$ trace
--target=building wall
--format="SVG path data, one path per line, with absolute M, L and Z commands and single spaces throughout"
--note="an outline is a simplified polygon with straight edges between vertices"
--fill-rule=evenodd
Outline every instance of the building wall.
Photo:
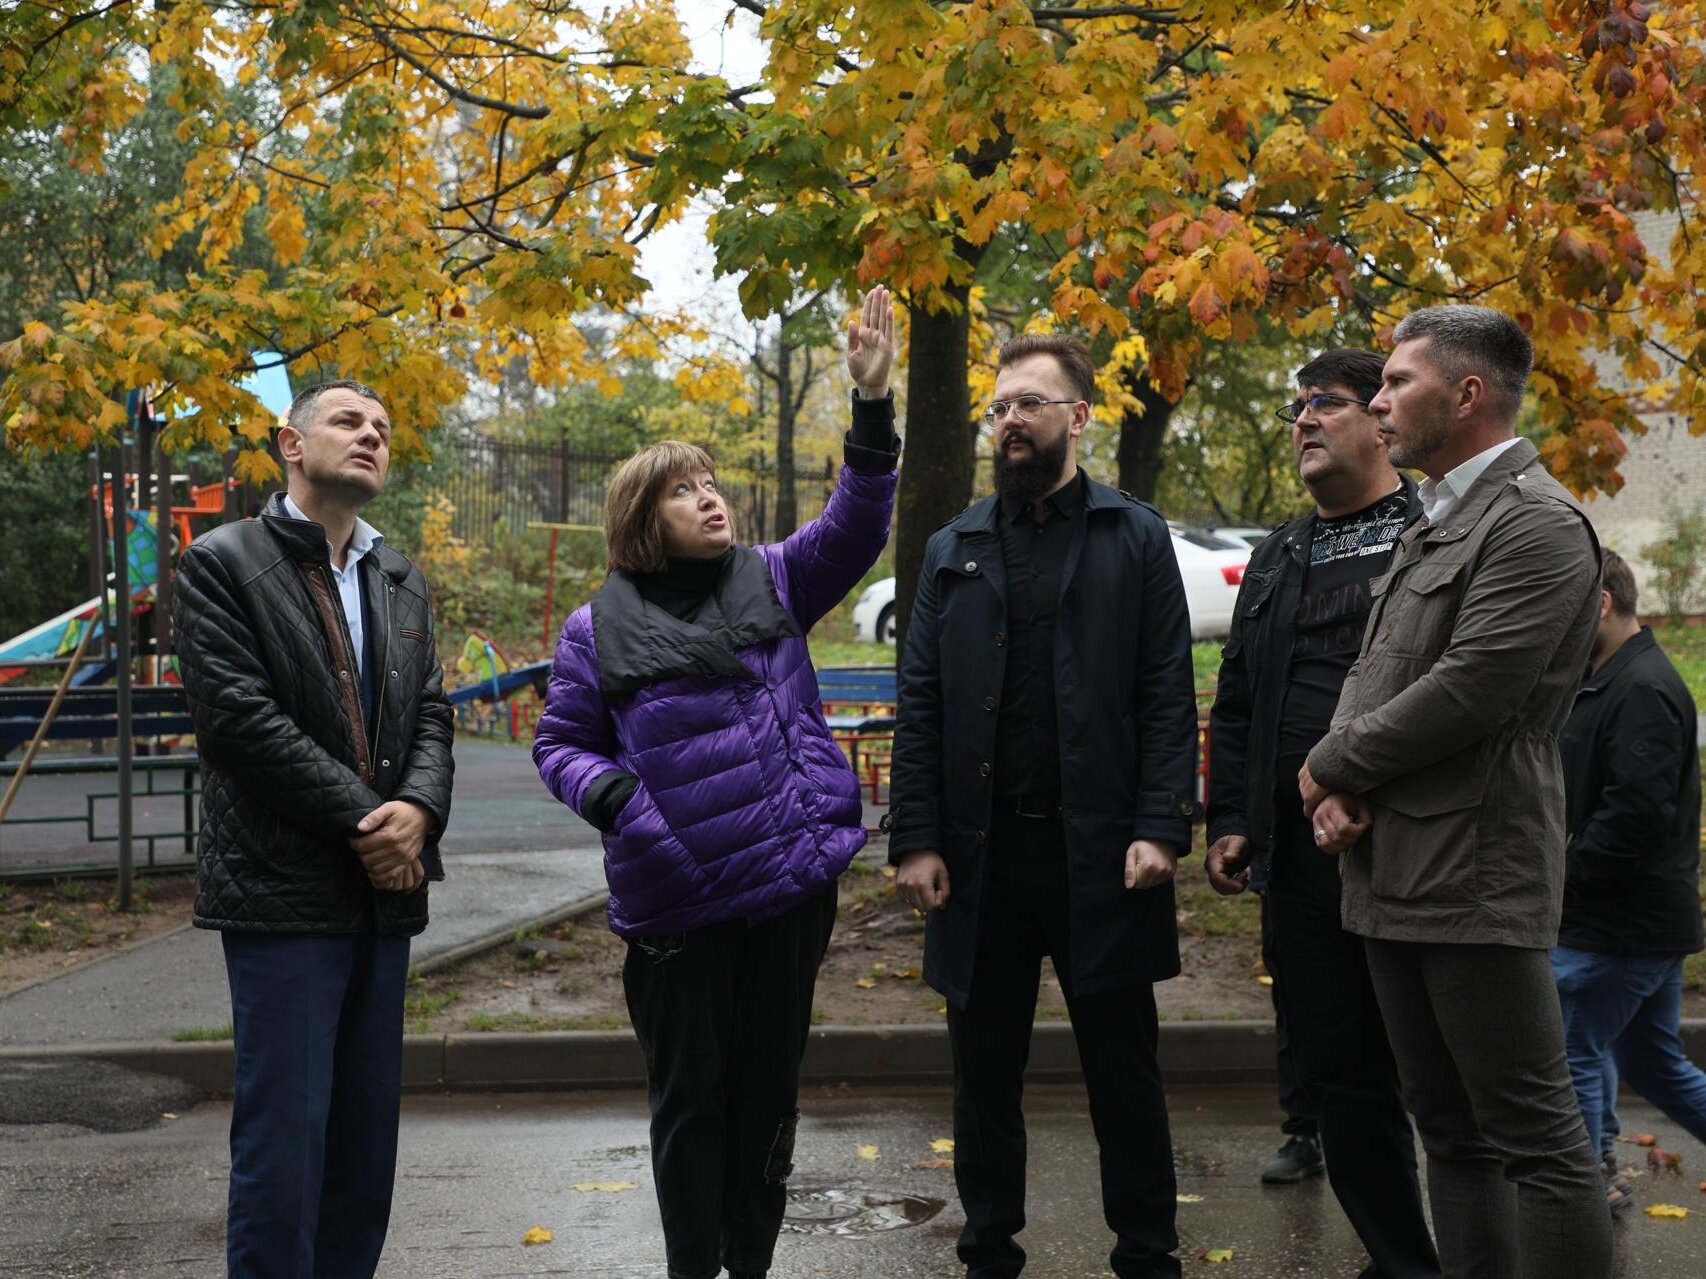
M 1663 412 L 1643 416 L 1648 428 L 1644 435 L 1626 435 L 1628 451 L 1620 469 L 1625 485 L 1615 496 L 1599 495 L 1585 505 L 1601 541 L 1631 562 L 1643 593 L 1643 607 L 1658 604 L 1649 587 L 1651 572 L 1641 551 L 1664 537 L 1668 515 L 1673 512 L 1691 513 L 1697 505 L 1706 507 L 1706 436 L 1691 435 L 1685 415 Z M 1655 262 L 1665 259 L 1678 224 L 1675 214 L 1637 213 L 1636 225 Z

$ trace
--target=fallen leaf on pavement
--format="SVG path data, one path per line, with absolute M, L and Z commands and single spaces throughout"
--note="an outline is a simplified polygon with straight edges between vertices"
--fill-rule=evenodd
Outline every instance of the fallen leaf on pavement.
M 956 1147 L 953 1139 L 948 1138 L 932 1139 L 930 1144 L 932 1151 L 936 1153 L 952 1153 Z
M 857 1148 L 858 1157 L 867 1160 L 876 1160 L 879 1156 L 879 1148 L 875 1145 L 862 1145 Z
M 578 1183 L 572 1186 L 573 1190 L 580 1193 L 613 1193 L 637 1188 L 637 1184 L 630 1181 L 599 1181 Z
M 1204 1201 L 1204 1197 L 1196 1194 L 1179 1194 L 1175 1197 L 1178 1203 L 1187 1204 L 1199 1203 Z
M 525 1246 L 537 1245 L 552 1242 L 554 1238 L 552 1231 L 540 1226 L 531 1227 L 524 1235 L 522 1241 Z
M 1703 1192 L 1706 1192 L 1706 1181 L 1702 1181 L 1699 1185 L 1699 1189 Z
M 861 977 L 855 981 L 855 987 L 862 989 L 871 989 L 875 987 L 876 983 L 874 979 L 870 977 Z
M 1271 987 L 1274 983 L 1273 977 L 1264 974 L 1256 977 L 1256 981 L 1260 984 L 1266 987 Z
M 1639 1146 L 1648 1147 L 1656 1146 L 1657 1139 L 1655 1135 L 1650 1133 L 1641 1133 L 1625 1139 L 1622 1139 Z
M 1220 1263 L 1232 1261 L 1234 1256 L 1233 1249 L 1218 1248 L 1205 1250 L 1198 1254 L 1198 1259 L 1205 1262 Z
M 952 1168 L 955 1164 L 953 1158 L 932 1158 L 916 1161 L 910 1165 L 915 1169 L 931 1169 Z
M 1689 1214 L 1689 1210 L 1680 1206 L 1668 1204 L 1653 1204 L 1644 1209 L 1645 1214 L 1652 1218 L 1675 1219 L 1685 1219 Z
M 162 1112 L 161 1118 L 167 1120 L 175 1120 L 179 1117 L 177 1113 L 173 1112 Z

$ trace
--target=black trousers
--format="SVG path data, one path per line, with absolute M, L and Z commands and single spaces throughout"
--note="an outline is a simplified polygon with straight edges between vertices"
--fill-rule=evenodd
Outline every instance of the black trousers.
M 966 1219 L 957 1255 L 974 1279 L 1004 1279 L 1021 1274 L 1026 1254 L 1013 1238 L 1024 1226 L 1026 1144 L 1022 1094 L 1043 956 L 1052 956 L 1073 1025 L 1099 1149 L 1104 1217 L 1118 1238 L 1109 1262 L 1118 1279 L 1177 1277 L 1176 1186 L 1165 1098 L 1156 1057 L 1157 1015 L 1152 986 L 1144 985 L 1083 997 L 1075 989 L 1070 961 L 1064 833 L 1058 820 L 996 818 L 985 874 L 978 949 L 968 1006 L 947 1011 L 954 1066 L 955 1177 Z
M 1298 1075 L 1287 1014 L 1276 980 L 1270 991 L 1275 1015 L 1275 1052 L 1277 1095 L 1279 1105 L 1285 1116 L 1280 1128 L 1285 1135 L 1318 1138 L 1319 1131 L 1316 1105 Z M 1261 953 L 1264 969 L 1273 978 L 1279 965 L 1273 951 L 1271 931 L 1268 924 L 1269 910 L 1264 899 L 1263 908 Z
M 1614 1240 L 1598 1154 L 1589 1141 L 1565 1059 L 1560 1005 L 1546 951 L 1482 944 L 1423 943 L 1365 939 L 1369 967 L 1402 1078 L 1404 1092 L 1428 1157 L 1428 1183 L 1444 1273 L 1451 1279 L 1609 1279 Z
M 1317 849 L 1293 786 L 1278 823 L 1272 880 L 1264 901 L 1264 934 L 1268 941 L 1275 994 L 1288 1028 L 1296 1082 L 1316 1112 L 1330 1184 L 1371 1259 L 1362 1279 L 1437 1279 L 1442 1271 L 1423 1212 L 1412 1129 L 1403 1104 L 1397 1069 L 1369 972 L 1362 938 L 1342 930 L 1338 858 Z
M 833 886 L 778 917 L 750 927 L 738 921 L 671 937 L 629 943 L 623 979 L 630 1015 L 645 1056 L 651 1117 L 652 1164 L 665 1236 L 668 1279 L 714 1279 L 722 1269 L 762 1272 L 769 1268 L 783 1217 L 787 1179 L 792 1170 L 801 1059 L 809 1032 L 815 980 L 834 924 L 837 890 Z

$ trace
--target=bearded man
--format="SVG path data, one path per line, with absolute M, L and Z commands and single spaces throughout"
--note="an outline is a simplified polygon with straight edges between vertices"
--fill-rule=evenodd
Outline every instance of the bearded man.
M 1021 1094 L 1043 955 L 1050 956 L 1071 1014 L 1100 1150 L 1104 1217 L 1117 1236 L 1110 1267 L 1120 1279 L 1178 1276 L 1175 1173 L 1157 1053 L 1157 1014 L 1152 984 L 1180 971 L 1172 881 L 1193 820 L 1196 725 L 1187 605 L 1166 522 L 1153 507 L 1090 479 L 1077 467 L 1076 446 L 1091 413 L 1095 367 L 1082 343 L 1063 335 L 1024 335 L 1006 344 L 986 422 L 993 428 L 997 495 L 979 502 L 930 537 L 900 665 L 889 850 L 902 896 L 927 914 L 924 978 L 947 999 L 954 1068 L 955 1176 L 967 1220 L 957 1250 L 968 1277 L 1008 1279 L 1021 1273 L 1026 1254 L 1013 1237 L 1024 1227 L 1025 1139 Z

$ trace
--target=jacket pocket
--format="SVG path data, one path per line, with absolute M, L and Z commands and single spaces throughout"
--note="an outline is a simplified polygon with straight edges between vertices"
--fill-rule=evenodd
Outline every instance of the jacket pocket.
M 1375 896 L 1390 901 L 1460 903 L 1476 901 L 1480 896 L 1479 828 L 1486 781 L 1480 750 L 1474 749 L 1450 757 L 1372 790 L 1367 797 L 1375 808 L 1371 838 L 1371 888 Z
M 410 628 L 399 628 L 398 632 L 401 637 L 424 643 L 427 639 L 426 633 Z
M 1461 582 L 1466 561 L 1460 558 L 1440 561 L 1424 561 L 1398 576 L 1389 574 L 1382 582 L 1382 593 L 1386 595 L 1379 624 L 1379 635 L 1387 641 L 1394 653 L 1432 658 L 1442 653 L 1449 642 L 1457 612 Z

